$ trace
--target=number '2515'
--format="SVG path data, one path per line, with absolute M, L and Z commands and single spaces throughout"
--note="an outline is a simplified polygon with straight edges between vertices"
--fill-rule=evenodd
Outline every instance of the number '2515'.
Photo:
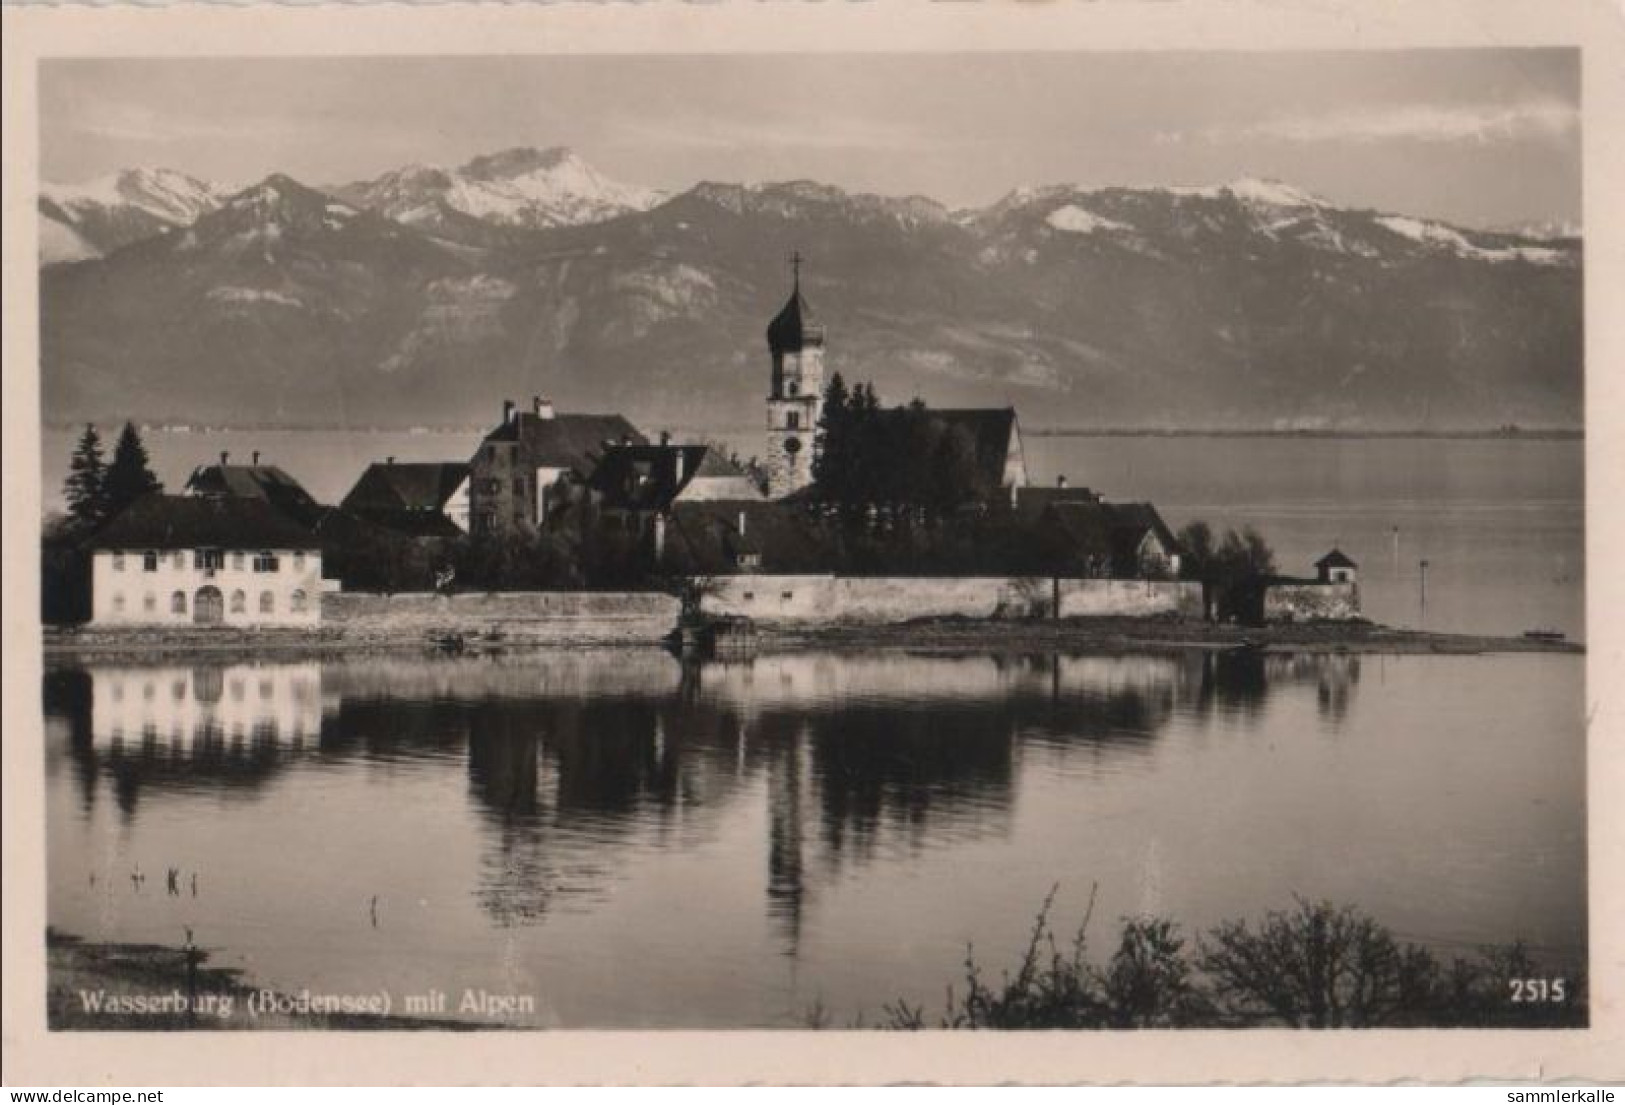
M 1515 978 L 1509 980 L 1510 1000 L 1515 1003 L 1533 1003 L 1537 1002 L 1560 1003 L 1566 1000 L 1566 980 L 1562 978 L 1551 979 L 1541 978 L 1521 979 Z

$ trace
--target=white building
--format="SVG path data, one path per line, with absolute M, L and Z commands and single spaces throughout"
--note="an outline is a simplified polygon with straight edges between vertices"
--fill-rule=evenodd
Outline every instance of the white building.
M 105 526 L 92 545 L 92 624 L 103 626 L 227 625 L 243 627 L 319 625 L 322 586 L 320 546 L 316 536 L 263 500 L 230 497 L 150 495 L 135 503 Z

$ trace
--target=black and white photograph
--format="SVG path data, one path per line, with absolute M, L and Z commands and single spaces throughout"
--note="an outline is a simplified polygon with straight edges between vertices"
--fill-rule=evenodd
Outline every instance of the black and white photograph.
M 43 57 L 37 65 L 38 509 L 6 516 L 37 538 L 42 793 L 44 1022 L 51 1035 L 241 1031 L 781 1030 L 791 1032 L 1239 1030 L 1585 1030 L 1595 1014 L 1588 829 L 1587 341 L 1582 49 L 1566 44 L 1352 49 L 1041 49 L 547 52 L 135 54 Z

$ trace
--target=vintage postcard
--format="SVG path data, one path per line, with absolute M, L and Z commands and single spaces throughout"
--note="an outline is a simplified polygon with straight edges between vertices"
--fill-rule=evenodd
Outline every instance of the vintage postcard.
M 8 1080 L 62 1083 L 318 1081 L 1434 1081 L 1620 1077 L 1618 584 L 1609 570 L 1619 487 L 1622 41 L 1619 10 L 1584 3 L 1451 5 L 699 6 L 6 11 L 6 1038 Z

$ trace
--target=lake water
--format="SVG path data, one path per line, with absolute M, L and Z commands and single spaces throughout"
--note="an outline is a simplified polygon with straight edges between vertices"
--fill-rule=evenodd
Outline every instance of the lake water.
M 188 926 L 215 959 L 287 991 L 417 993 L 475 987 L 536 997 L 535 1024 L 580 1027 L 796 1026 L 815 1004 L 843 1024 L 902 996 L 937 1011 L 971 941 L 992 976 L 1015 958 L 1042 897 L 1059 882 L 1055 921 L 1068 932 L 1098 885 L 1093 946 L 1108 948 L 1117 917 L 1152 911 L 1195 929 L 1289 905 L 1293 894 L 1357 904 L 1407 938 L 1452 954 L 1522 937 L 1555 963 L 1583 963 L 1587 932 L 1582 656 L 922 656 L 805 653 L 688 667 L 655 649 L 462 659 L 355 659 L 347 662 L 66 668 L 45 682 L 49 922 L 85 938 L 180 943 Z M 165 888 L 167 868 L 181 870 L 178 896 Z
M 1153 501 L 1172 527 L 1203 518 L 1217 529 L 1253 524 L 1271 541 L 1282 573 L 1312 574 L 1311 563 L 1335 544 L 1359 562 L 1365 611 L 1379 622 L 1449 631 L 1515 634 L 1534 628 L 1557 629 L 1576 639 L 1584 638 L 1584 443 L 1578 440 L 1045 437 L 1029 433 L 1024 443 L 1033 480 L 1050 484 L 1060 473 L 1113 499 Z M 392 455 L 403 461 L 467 459 L 480 433 L 224 431 L 149 434 L 148 441 L 159 476 L 172 488 L 180 488 L 191 470 L 227 449 L 241 462 L 258 449 L 267 463 L 282 465 L 322 501 L 339 501 L 368 463 Z M 75 434 L 48 430 L 42 439 L 46 502 L 58 503 Z M 726 440 L 746 456 L 760 449 L 757 432 L 736 430 L 702 435 Z M 1422 600 L 1422 560 L 1428 560 L 1425 607 Z

